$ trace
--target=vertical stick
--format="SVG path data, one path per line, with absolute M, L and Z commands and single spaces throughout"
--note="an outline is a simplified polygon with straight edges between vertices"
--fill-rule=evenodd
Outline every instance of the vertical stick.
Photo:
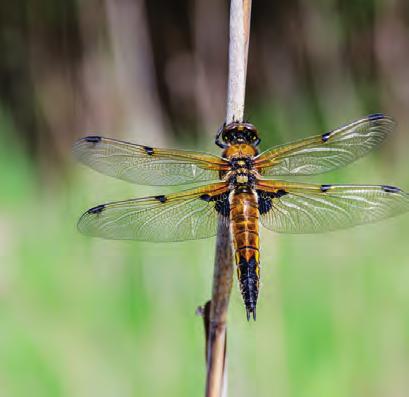
M 206 355 L 207 359 L 206 397 L 214 397 L 227 396 L 227 372 L 225 368 L 226 346 L 226 326 L 228 306 L 233 276 L 233 268 L 231 238 L 229 226 L 220 216 L 218 227 L 212 295 L 209 317 L 208 322 Z M 244 110 L 246 74 L 250 26 L 251 0 L 231 0 L 230 15 L 229 63 L 226 116 L 226 123 L 243 120 Z
M 229 55 L 229 68 L 227 94 L 226 123 L 233 121 L 242 121 L 244 115 L 245 89 L 247 66 L 250 27 L 251 5 L 251 0 L 231 0 L 230 19 Z
M 217 397 L 222 396 L 222 389 L 226 389 L 227 378 L 225 367 L 226 335 L 226 326 L 228 306 L 233 276 L 233 269 L 231 239 L 229 226 L 219 218 L 216 248 L 212 295 L 209 314 L 207 338 L 207 364 L 206 397 Z

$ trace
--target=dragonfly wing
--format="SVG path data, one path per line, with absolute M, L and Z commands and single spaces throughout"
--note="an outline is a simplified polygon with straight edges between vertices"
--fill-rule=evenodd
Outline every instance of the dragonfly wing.
M 89 136 L 79 140 L 74 144 L 73 151 L 79 161 L 97 171 L 110 176 L 143 185 L 174 185 L 214 180 L 219 179 L 219 171 L 228 167 L 228 163 L 222 158 L 204 153 L 199 153 L 181 150 L 168 150 L 133 144 L 113 139 L 96 136 Z
M 229 219 L 228 198 L 228 186 L 222 182 L 194 189 L 172 194 L 133 199 L 105 204 L 92 208 L 83 214 L 78 223 L 78 229 L 84 234 L 108 239 L 149 241 L 156 242 L 177 241 L 206 238 L 216 235 L 218 212 L 227 223 Z
M 396 187 L 383 185 L 319 185 L 301 184 L 278 181 L 261 181 L 257 186 L 259 198 L 259 206 L 262 224 L 267 228 L 276 232 L 291 233 L 311 233 L 331 231 L 350 227 L 356 225 L 374 222 L 409 211 L 409 194 Z
M 264 176 L 309 175 L 324 173 L 346 165 L 365 155 L 384 140 L 394 127 L 395 123 L 391 117 L 380 114 L 372 114 L 365 118 L 356 121 L 327 133 L 300 140 L 289 144 L 275 147 L 260 154 L 255 160 L 255 165 L 259 170 L 260 174 Z

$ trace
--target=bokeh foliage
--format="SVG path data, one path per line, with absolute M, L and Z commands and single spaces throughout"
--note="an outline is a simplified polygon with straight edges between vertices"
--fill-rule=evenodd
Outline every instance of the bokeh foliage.
M 82 211 L 101 202 L 172 190 L 134 186 L 107 178 L 75 164 L 69 149 L 75 138 L 94 132 L 142 143 L 216 151 L 212 144 L 214 132 L 223 119 L 225 93 L 228 4 L 215 0 L 156 2 L 128 1 L 43 1 L 36 4 L 26 1 L 0 4 L 0 179 L 0 396 L 201 396 L 204 384 L 204 354 L 202 322 L 193 311 L 210 297 L 214 251 L 214 239 L 174 244 L 156 244 L 94 240 L 78 235 L 74 224 Z M 230 393 L 234 396 L 406 396 L 409 385 L 409 290 L 408 215 L 381 223 L 329 234 L 301 236 L 278 235 L 262 230 L 262 284 L 257 323 L 247 323 L 237 286 L 232 293 L 228 332 Z M 393 115 L 399 123 L 397 130 L 379 151 L 349 167 L 311 179 L 322 182 L 387 183 L 409 189 L 408 152 L 409 98 L 409 10 L 405 1 L 308 1 L 272 2 L 254 0 L 249 68 L 247 115 L 261 130 L 263 148 L 335 127 L 367 113 L 381 111 Z

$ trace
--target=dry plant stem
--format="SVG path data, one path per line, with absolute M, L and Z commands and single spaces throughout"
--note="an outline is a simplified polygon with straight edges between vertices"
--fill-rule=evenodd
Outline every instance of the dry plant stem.
M 226 222 L 219 221 L 216 246 L 215 267 L 213 281 L 212 297 L 208 322 L 207 349 L 207 367 L 206 396 L 217 397 L 221 396 L 224 381 L 225 365 L 226 333 L 226 328 L 227 312 L 233 276 L 232 254 L 230 230 Z
M 251 0 L 231 0 L 230 19 L 229 55 L 229 66 L 226 115 L 226 123 L 233 121 L 242 121 L 244 116 L 245 88 L 246 77 L 250 27 L 251 5 Z
M 212 295 L 208 322 L 207 347 L 207 364 L 206 397 L 218 397 L 227 395 L 227 372 L 225 368 L 226 346 L 226 326 L 228 306 L 233 277 L 233 259 L 230 229 L 228 224 L 219 218 Z M 247 67 L 247 60 L 250 26 L 251 0 L 231 0 L 230 15 L 229 60 L 229 66 L 226 115 L 226 123 L 233 121 L 242 121 L 244 113 L 245 87 Z

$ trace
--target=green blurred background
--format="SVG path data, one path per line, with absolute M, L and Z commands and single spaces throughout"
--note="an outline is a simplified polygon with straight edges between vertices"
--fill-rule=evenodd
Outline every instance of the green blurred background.
M 215 239 L 173 244 L 148 244 L 91 239 L 76 233 L 76 221 L 84 209 L 109 201 L 172 190 L 134 186 L 98 174 L 73 162 L 70 146 L 77 137 L 95 133 L 149 145 L 197 149 L 219 153 L 212 140 L 224 117 L 227 58 L 228 2 L 216 0 L 170 1 L 24 0 L 0 5 L 0 396 L 100 396 L 197 396 L 203 394 L 205 369 L 202 321 L 193 312 L 210 297 Z M 289 236 L 262 231 L 262 286 L 256 322 L 247 322 L 236 282 L 232 292 L 228 335 L 230 396 L 324 397 L 367 396 L 405 397 L 409 395 L 409 214 L 381 223 L 328 234 Z M 278 2 L 254 0 L 248 72 L 247 117 L 260 128 L 263 148 L 315 133 L 321 133 L 372 112 L 390 113 L 398 122 L 397 130 L 380 150 L 350 166 L 313 180 L 327 182 L 396 184 L 409 191 L 409 4 L 406 0 L 314 1 L 303 0 Z

